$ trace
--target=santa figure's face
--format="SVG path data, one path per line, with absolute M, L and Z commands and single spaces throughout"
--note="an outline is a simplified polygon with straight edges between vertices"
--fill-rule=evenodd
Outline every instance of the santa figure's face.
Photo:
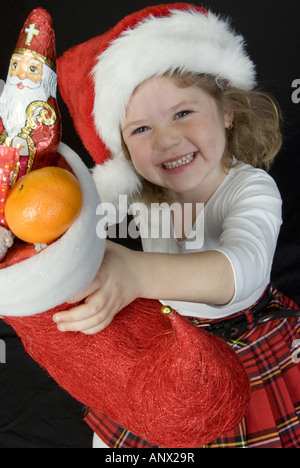
M 31 89 L 36 88 L 40 86 L 42 81 L 42 73 L 43 65 L 41 61 L 35 58 L 28 56 L 20 54 L 13 54 L 10 65 L 9 76 L 12 77 L 11 84 L 15 82 L 18 89 L 22 90 L 26 87 Z
M 19 134 L 25 125 L 27 117 L 26 112 L 29 105 L 34 101 L 39 101 L 46 102 L 51 96 L 56 98 L 57 75 L 52 69 L 32 54 L 24 54 L 14 53 L 11 59 L 10 66 L 4 90 L 0 98 L 0 115 L 4 127 L 9 137 L 13 138 Z

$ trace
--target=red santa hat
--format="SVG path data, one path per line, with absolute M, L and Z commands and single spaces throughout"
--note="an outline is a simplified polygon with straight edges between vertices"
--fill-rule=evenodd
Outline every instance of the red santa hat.
M 228 20 L 224 20 L 204 8 L 185 3 L 154 5 L 127 16 L 108 32 L 68 51 L 58 60 L 58 81 L 62 96 L 69 108 L 79 135 L 95 162 L 94 179 L 103 201 L 117 201 L 119 194 L 133 195 L 141 189 L 141 181 L 132 164 L 126 160 L 122 150 L 120 130 L 125 118 L 126 108 L 134 90 L 141 83 L 153 76 L 158 76 L 175 71 L 210 74 L 216 77 L 217 82 L 226 80 L 229 86 L 250 90 L 255 84 L 255 75 L 254 66 L 245 50 L 243 37 L 233 31 Z
M 33 10 L 29 15 L 22 29 L 16 46 L 15 53 L 19 53 L 32 56 L 43 62 L 56 72 L 56 57 L 55 36 L 52 19 L 49 13 L 40 7 Z

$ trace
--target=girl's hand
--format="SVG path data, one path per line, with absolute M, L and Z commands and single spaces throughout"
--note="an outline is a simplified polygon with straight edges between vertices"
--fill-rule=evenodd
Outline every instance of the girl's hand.
M 80 331 L 86 334 L 93 334 L 101 331 L 110 324 L 116 314 L 127 305 L 138 297 L 137 277 L 138 272 L 134 265 L 135 252 L 110 241 L 107 241 L 106 251 L 100 268 L 94 280 L 87 290 L 72 300 L 72 304 L 86 299 L 84 303 L 69 310 L 60 312 L 54 315 L 53 319 L 60 331 Z

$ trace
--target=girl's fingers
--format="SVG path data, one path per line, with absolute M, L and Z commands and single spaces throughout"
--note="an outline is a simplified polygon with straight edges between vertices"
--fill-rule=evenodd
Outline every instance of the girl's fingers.
M 101 325 L 105 318 L 102 318 L 100 314 L 96 316 L 91 316 L 91 317 L 80 320 L 64 321 L 56 321 L 58 330 L 63 331 L 74 331 L 72 332 L 78 331 L 85 332 L 91 329 L 97 328 L 100 327 L 101 329 Z
M 112 322 L 113 318 L 113 316 L 109 316 L 109 317 L 96 327 L 84 330 L 81 332 L 87 335 L 89 335 L 101 332 L 102 331 Z
M 96 332 L 103 330 L 111 322 L 114 315 L 113 310 L 109 302 L 105 301 L 103 304 L 96 292 L 95 294 L 90 296 L 85 303 L 66 311 L 63 311 L 53 315 L 53 320 L 57 325 L 57 326 L 60 331 L 80 331 L 87 334 L 98 333 Z
M 59 312 L 53 315 L 53 321 L 60 324 L 65 323 L 79 322 L 83 322 L 86 320 L 94 321 L 92 325 L 98 324 L 97 321 L 100 322 L 106 317 L 105 308 L 102 308 L 101 305 L 91 301 L 85 303 L 75 307 L 69 310 Z

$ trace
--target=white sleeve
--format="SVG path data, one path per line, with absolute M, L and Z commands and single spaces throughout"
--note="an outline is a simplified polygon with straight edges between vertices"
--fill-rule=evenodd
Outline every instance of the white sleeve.
M 282 221 L 281 212 L 282 201 L 279 191 L 273 179 L 262 170 L 246 179 L 228 198 L 226 205 L 227 212 L 223 223 L 220 241 L 220 247 L 216 249 L 224 253 L 230 261 L 233 269 L 235 280 L 235 294 L 230 304 L 242 301 L 251 295 L 262 286 L 269 284 L 273 258 Z

